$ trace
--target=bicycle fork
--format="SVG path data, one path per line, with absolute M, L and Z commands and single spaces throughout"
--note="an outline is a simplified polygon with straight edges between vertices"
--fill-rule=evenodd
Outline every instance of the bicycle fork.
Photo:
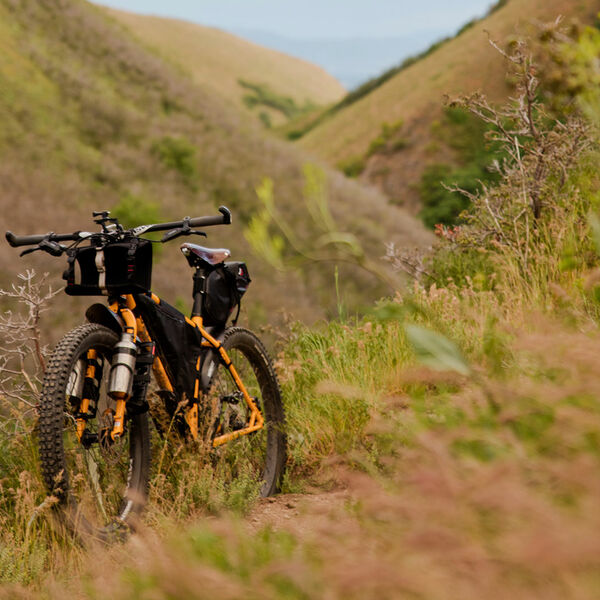
M 145 392 L 149 379 L 149 371 L 154 355 L 154 343 L 141 345 L 152 346 L 138 356 L 138 347 L 136 343 L 137 329 L 136 319 L 128 308 L 117 307 L 124 324 L 121 338 L 115 346 L 109 373 L 107 394 L 116 404 L 114 411 L 110 409 L 106 411 L 112 418 L 111 432 L 105 431 L 113 442 L 123 435 L 124 430 L 126 403 L 135 395 L 145 396 Z M 91 407 L 95 413 L 101 374 L 99 367 L 97 351 L 92 349 L 87 352 L 85 363 L 79 360 L 74 371 L 75 378 L 73 382 L 70 397 L 79 399 L 79 408 L 76 418 L 76 431 L 79 442 L 86 443 L 86 425 Z M 83 385 L 86 381 L 90 385 Z
M 130 309 L 120 307 L 119 313 L 124 323 L 123 333 L 120 340 L 115 347 L 115 351 L 112 359 L 107 393 L 116 403 L 113 426 L 109 437 L 114 441 L 124 434 L 125 409 L 127 400 L 131 398 L 136 367 L 137 349 L 136 343 L 137 331 L 136 319 Z

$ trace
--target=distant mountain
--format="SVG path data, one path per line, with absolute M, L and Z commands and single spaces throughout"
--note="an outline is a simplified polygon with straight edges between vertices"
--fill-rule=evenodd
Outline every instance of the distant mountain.
M 341 82 L 348 89 L 352 89 L 365 81 L 402 61 L 405 57 L 419 52 L 443 36 L 444 32 L 436 30 L 422 31 L 403 36 L 383 38 L 290 38 L 259 30 L 236 30 L 235 34 L 264 46 L 309 61 L 322 67 Z

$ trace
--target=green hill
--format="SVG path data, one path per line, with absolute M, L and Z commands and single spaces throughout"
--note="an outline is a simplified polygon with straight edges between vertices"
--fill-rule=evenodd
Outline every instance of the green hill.
M 344 88 L 336 79 L 317 66 L 307 62 L 255 44 L 218 29 L 178 20 L 130 13 L 106 8 L 108 14 L 124 25 L 141 41 L 184 69 L 196 84 L 221 96 L 224 101 L 249 109 L 257 114 L 268 115 L 268 120 L 275 124 L 316 105 L 325 105 L 339 100 L 344 94 Z
M 466 25 L 457 36 L 438 45 L 415 61 L 405 61 L 404 65 L 371 82 L 322 115 L 317 125 L 308 131 L 299 142 L 302 147 L 365 181 L 376 185 L 394 202 L 417 212 L 421 206 L 418 185 L 421 175 L 429 164 L 452 161 L 453 148 L 435 133 L 443 119 L 442 107 L 445 95 L 468 94 L 480 89 L 493 101 L 505 99 L 511 90 L 504 77 L 497 75 L 503 72 L 502 59 L 487 42 L 487 35 L 502 44 L 531 27 L 531 23 L 553 21 L 560 15 L 587 23 L 594 22 L 599 4 L 594 0 L 502 0 L 486 19 Z
M 305 319 L 314 319 L 335 306 L 334 270 L 331 264 L 296 274 L 276 274 L 262 259 L 252 256 L 242 233 L 259 205 L 255 189 L 267 175 L 274 182 L 276 208 L 309 240 L 314 228 L 305 206 L 303 166 L 308 159 L 297 149 L 265 135 L 259 124 L 240 118 L 238 111 L 225 107 L 220 96 L 194 83 L 163 58 L 144 47 L 101 9 L 81 0 L 58 0 L 45 2 L 1 0 L 0 5 L 0 170 L 2 227 L 22 234 L 52 230 L 73 230 L 91 227 L 92 209 L 113 209 L 138 221 L 170 220 L 187 215 L 212 214 L 221 203 L 232 208 L 234 226 L 211 231 L 207 244 L 231 246 L 235 257 L 248 260 L 255 283 L 248 301 L 255 323 L 264 320 L 266 314 L 282 307 Z M 338 227 L 355 231 L 369 252 L 380 257 L 386 240 L 409 245 L 427 243 L 427 236 L 411 217 L 388 205 L 383 197 L 327 171 L 327 193 Z M 172 301 L 187 302 L 190 290 L 188 269 L 175 244 L 163 250 L 155 270 L 156 291 Z M 36 254 L 26 261 L 17 261 L 15 249 L 0 245 L 0 284 L 14 281 L 17 272 L 33 264 L 40 272 L 51 268 L 55 279 L 64 265 Z M 344 300 L 354 307 L 383 291 L 355 270 L 342 279 Z

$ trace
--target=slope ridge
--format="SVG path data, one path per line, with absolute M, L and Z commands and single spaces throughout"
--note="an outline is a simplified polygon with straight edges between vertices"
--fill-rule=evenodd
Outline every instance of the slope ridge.
M 482 21 L 476 23 L 420 60 L 404 69 L 370 93 L 326 119 L 300 139 L 299 144 L 335 166 L 354 161 L 365 161 L 362 179 L 375 184 L 395 202 L 419 210 L 419 199 L 415 186 L 425 166 L 436 158 L 428 147 L 432 139 L 430 126 L 441 117 L 444 97 L 481 90 L 493 100 L 505 99 L 510 90 L 501 74 L 503 70 L 500 57 L 487 42 L 487 35 L 501 42 L 527 30 L 533 22 L 544 22 L 556 19 L 560 15 L 569 18 L 578 18 L 584 22 L 593 22 L 599 7 L 596 0 L 510 0 Z M 398 139 L 397 148 L 368 156 L 370 147 L 381 133 L 386 123 L 397 127 Z

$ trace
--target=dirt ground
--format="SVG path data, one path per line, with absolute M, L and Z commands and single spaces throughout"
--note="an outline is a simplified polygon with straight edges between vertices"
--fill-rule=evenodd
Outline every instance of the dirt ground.
M 344 489 L 324 492 L 319 490 L 303 494 L 285 494 L 261 499 L 247 517 L 247 525 L 250 531 L 257 531 L 266 526 L 270 526 L 276 530 L 285 530 L 300 534 L 307 531 L 307 527 L 313 531 L 326 527 L 332 520 L 347 519 L 348 515 L 345 506 L 350 497 L 349 491 Z

